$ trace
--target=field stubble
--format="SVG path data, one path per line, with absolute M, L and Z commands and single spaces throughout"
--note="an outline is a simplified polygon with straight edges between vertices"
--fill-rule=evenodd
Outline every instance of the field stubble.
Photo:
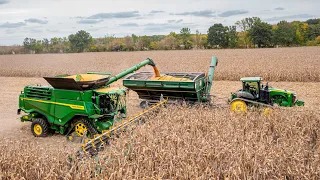
M 228 109 L 214 109 L 198 106 L 192 107 L 170 107 L 164 110 L 155 118 L 134 128 L 113 141 L 96 159 L 86 159 L 85 161 L 69 163 L 67 158 L 74 153 L 78 145 L 67 141 L 62 135 L 55 135 L 44 138 L 33 138 L 30 129 L 30 123 L 20 123 L 15 113 L 17 101 L 16 97 L 25 84 L 44 84 L 44 80 L 37 78 L 10 78 L 0 77 L 1 81 L 8 85 L 0 87 L 0 92 L 2 97 L 0 112 L 2 118 L 1 122 L 7 126 L 2 126 L 2 137 L 0 145 L 0 179 L 16 179 L 20 178 L 33 179 L 87 179 L 91 177 L 98 179 L 140 179 L 144 177 L 178 179 L 205 179 L 214 178 L 267 179 L 288 178 L 292 177 L 310 179 L 319 179 L 320 165 L 320 137 L 320 116 L 319 112 L 320 98 L 318 91 L 320 83 L 290 82 L 269 82 L 272 86 L 295 90 L 300 98 L 306 101 L 306 107 L 296 107 L 277 110 L 272 117 L 266 118 L 256 111 L 252 111 L 246 116 L 236 116 L 230 113 Z M 230 97 L 230 92 L 239 89 L 240 82 L 220 81 L 215 81 L 212 90 L 215 96 L 216 103 L 225 103 L 226 97 Z M 133 92 L 129 92 L 128 106 L 130 115 L 139 111 L 137 95 Z M 114 86 L 118 86 L 122 83 L 118 82 Z M 9 102 L 8 99 L 15 99 Z
M 29 137 L 20 141 L 4 139 L 0 146 L 1 155 L 0 160 L 0 174 L 3 178 L 52 179 L 64 178 L 69 179 L 87 179 L 91 177 L 99 179 L 105 178 L 110 179 L 139 179 L 143 178 L 184 179 L 234 178 L 247 179 L 270 179 L 287 178 L 318 179 L 320 170 L 320 148 L 319 144 L 320 122 L 320 115 L 318 111 L 308 110 L 302 112 L 295 109 L 277 110 L 272 117 L 266 118 L 256 111 L 252 111 L 246 116 L 235 116 L 226 109 L 212 109 L 204 107 L 170 107 L 161 112 L 157 117 L 146 123 L 142 124 L 123 134 L 118 139 L 114 139 L 109 146 L 94 159 L 88 158 L 81 162 L 76 162 L 69 163 L 66 156 L 72 154 L 72 149 L 53 145 L 45 146 Z
M 113 73 L 118 73 L 138 63 L 147 58 L 152 58 L 163 72 L 169 71 L 186 72 L 207 72 L 210 62 L 211 56 L 217 56 L 219 60 L 218 67 L 215 76 L 215 80 L 239 80 L 239 78 L 246 76 L 260 76 L 271 81 L 320 81 L 320 47 L 301 47 L 300 48 L 256 49 L 201 50 L 177 51 L 151 51 L 129 52 L 81 53 L 83 54 L 51 54 L 29 55 L 6 55 L 0 56 L 0 76 L 18 76 L 29 77 L 50 76 L 68 73 L 70 74 L 83 73 L 87 71 L 110 71 Z
M 21 124 L 15 114 L 18 101 L 17 97 L 25 84 L 45 84 L 44 80 L 38 78 L 6 77 L 0 77 L 1 84 L 0 91 L 0 114 L 2 126 L 0 130 L 1 137 L 0 144 L 0 179 L 16 179 L 20 178 L 31 179 L 87 179 L 91 177 L 97 179 L 140 179 L 146 177 L 152 178 L 179 179 L 239 178 L 244 179 L 319 179 L 320 165 L 320 97 L 319 93 L 320 85 L 320 74 L 319 67 L 320 49 L 316 47 L 310 48 L 296 48 L 241 50 L 170 51 L 135 52 L 125 53 L 96 53 L 52 55 L 26 55 L 0 56 L 0 76 L 36 76 L 53 75 L 69 73 L 71 74 L 89 71 L 110 71 L 117 73 L 139 62 L 147 57 L 153 58 L 161 71 L 197 71 L 206 72 L 209 66 L 210 56 L 218 55 L 219 62 L 215 75 L 215 80 L 238 80 L 243 76 L 262 76 L 265 80 L 282 81 L 317 81 L 315 82 L 270 82 L 272 86 L 296 91 L 299 98 L 306 101 L 305 107 L 299 107 L 280 109 L 276 110 L 272 116 L 267 118 L 257 111 L 251 111 L 245 116 L 237 116 L 230 113 L 228 109 L 215 109 L 199 106 L 191 107 L 183 106 L 166 108 L 155 118 L 124 133 L 117 139 L 112 140 L 111 145 L 96 158 L 83 161 L 70 163 L 67 157 L 75 152 L 77 144 L 68 143 L 62 135 L 55 135 L 45 138 L 33 138 L 30 129 L 30 123 Z M 212 90 L 215 96 L 216 103 L 224 103 L 231 92 L 240 89 L 240 82 L 222 81 L 215 81 Z M 128 106 L 130 115 L 139 111 L 137 95 L 133 92 L 129 92 Z M 117 82 L 112 86 L 120 86 L 122 82 Z

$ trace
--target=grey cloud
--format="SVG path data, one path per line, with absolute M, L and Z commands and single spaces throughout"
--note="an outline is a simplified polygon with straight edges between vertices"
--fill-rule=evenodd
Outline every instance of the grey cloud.
M 288 20 L 293 19 L 297 20 L 298 19 L 302 19 L 313 18 L 313 15 L 307 14 L 295 14 L 297 15 L 284 16 L 280 16 L 269 18 L 263 20 L 268 21 L 275 21 Z
M 107 13 L 99 13 L 88 17 L 88 19 L 103 19 L 120 18 L 125 18 L 138 17 L 140 16 L 139 11 L 128 11 L 126 12 Z
M 31 29 L 30 32 L 33 33 L 39 33 L 44 31 L 37 29 L 36 29 Z
M 88 28 L 90 29 L 86 29 L 86 31 L 97 31 L 101 29 L 99 28 Z
M 15 23 L 11 23 L 7 22 L 7 23 L 2 24 L 1 23 L 0 28 L 16 28 L 21 27 L 27 25 L 25 23 L 21 22 Z
M 6 34 L 12 34 L 16 32 L 12 29 L 7 29 L 6 32 Z
M 196 11 L 190 12 L 178 13 L 174 14 L 172 13 L 169 15 L 182 15 L 189 16 L 187 15 L 202 17 L 215 17 L 215 12 L 210 10 L 205 10 L 201 11 Z
M 169 20 L 166 22 L 171 23 L 180 23 L 184 20 L 182 19 L 178 19 L 180 20 Z
M 82 19 L 76 22 L 79 24 L 96 24 L 102 22 L 102 20 L 88 19 Z
M 129 27 L 135 27 L 140 26 L 136 23 L 125 23 L 123 24 L 119 24 L 120 26 Z
M 55 33 L 60 31 L 58 30 L 46 29 L 46 31 Z
M 178 20 L 177 19 L 176 23 L 180 23 L 184 20 L 182 19 Z
M 47 20 L 43 20 L 34 18 L 31 18 L 23 20 L 28 23 L 35 23 L 42 24 L 46 24 L 49 22 Z
M 232 10 L 230 11 L 226 11 L 218 15 L 221 17 L 228 17 L 242 14 L 246 14 L 250 12 L 246 10 Z
M 156 10 L 152 10 L 150 13 L 152 14 L 163 13 L 166 11 Z
M 0 6 L 2 4 L 6 4 L 10 2 L 9 0 L 0 0 Z
M 156 33 L 162 31 L 162 32 L 165 31 L 169 32 L 170 31 L 174 31 L 179 30 L 181 29 L 183 25 L 182 24 L 170 23 L 163 23 L 159 24 L 151 23 L 147 23 L 149 24 L 145 24 L 144 27 L 145 27 L 144 30 L 150 32 L 154 32 Z
M 77 16 L 73 17 L 69 17 L 69 19 L 85 19 L 87 17 L 81 16 Z
M 276 10 L 281 11 L 285 9 L 286 8 L 280 7 L 278 7 L 273 10 Z

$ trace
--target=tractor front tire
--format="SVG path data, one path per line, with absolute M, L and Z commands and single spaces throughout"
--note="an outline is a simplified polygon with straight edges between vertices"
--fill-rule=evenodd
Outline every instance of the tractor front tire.
M 232 102 L 231 102 L 230 106 L 230 110 L 233 112 L 240 113 L 247 113 L 247 106 L 245 102 L 241 100 L 236 100 Z
M 49 129 L 49 125 L 47 121 L 45 119 L 41 118 L 35 118 L 32 123 L 31 125 L 31 129 L 32 133 L 35 137 L 46 137 L 48 135 Z
M 84 118 L 81 118 L 77 120 L 74 127 L 75 132 L 79 137 L 83 137 L 85 135 L 89 138 L 93 138 L 94 136 L 95 135 L 99 133 L 97 131 L 93 126 L 88 120 Z

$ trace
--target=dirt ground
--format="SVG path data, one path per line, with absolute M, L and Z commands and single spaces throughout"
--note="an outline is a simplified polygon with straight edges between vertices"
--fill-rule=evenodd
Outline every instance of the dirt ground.
M 31 133 L 30 128 L 31 123 L 27 122 L 21 123 L 19 117 L 21 116 L 17 115 L 18 103 L 18 95 L 25 85 L 37 85 L 35 84 L 47 85 L 46 81 L 41 78 L 12 77 L 0 77 L 0 81 L 2 85 L 0 88 L 0 97 L 2 97 L 0 100 L 0 120 L 1 124 L 0 129 L 0 136 L 5 137 L 23 137 L 27 136 L 32 137 Z M 305 100 L 305 107 L 293 107 L 298 110 L 315 108 L 320 106 L 320 96 L 319 91 L 320 87 L 320 83 L 300 82 L 270 82 L 269 84 L 272 86 L 290 90 L 296 91 L 298 98 Z M 216 104 L 221 104 L 226 105 L 226 100 L 230 97 L 230 93 L 236 91 L 241 87 L 241 83 L 237 81 L 215 81 L 211 93 L 216 96 L 214 99 Z M 141 111 L 138 105 L 139 101 L 138 97 L 134 91 L 130 91 L 128 97 L 128 111 L 129 115 Z M 64 137 L 61 135 L 54 135 L 45 139 L 48 140 L 58 140 L 65 141 Z M 121 86 L 121 81 L 114 84 L 113 86 Z

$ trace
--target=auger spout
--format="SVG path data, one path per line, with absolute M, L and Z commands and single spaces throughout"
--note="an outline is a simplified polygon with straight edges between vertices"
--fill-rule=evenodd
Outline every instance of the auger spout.
M 160 77 L 160 72 L 156 66 L 156 65 L 152 59 L 148 58 L 147 59 L 140 63 L 124 71 L 123 71 L 120 73 L 110 78 L 110 79 L 107 83 L 106 85 L 108 85 L 120 79 L 129 74 L 134 72 L 147 65 L 151 65 L 153 67 L 155 75 L 155 77 Z
M 206 89 L 205 93 L 206 91 L 207 96 L 211 95 L 210 94 L 211 89 L 213 82 L 215 67 L 217 66 L 218 62 L 218 60 L 216 56 L 213 56 L 212 59 L 208 73 L 207 84 Z

